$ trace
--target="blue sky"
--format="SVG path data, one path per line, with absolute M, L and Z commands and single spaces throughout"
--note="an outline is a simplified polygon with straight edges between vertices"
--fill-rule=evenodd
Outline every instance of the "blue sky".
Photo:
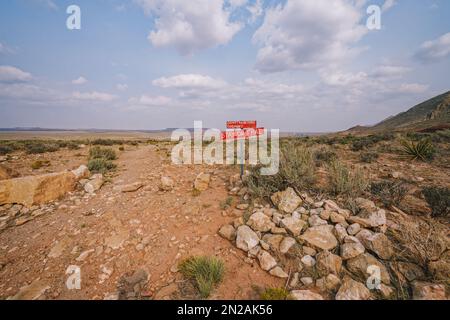
M 227 120 L 257 119 L 262 126 L 284 130 L 310 132 L 343 130 L 358 124 L 372 124 L 411 107 L 417 103 L 450 89 L 448 74 L 450 67 L 450 2 L 445 0 L 194 0 L 99 0 L 93 1 L 19 0 L 0 1 L 0 127 L 102 128 L 115 129 L 157 129 L 169 127 L 193 127 L 193 120 L 203 120 L 205 126 L 223 128 Z M 66 26 L 66 8 L 74 3 L 81 8 L 81 30 L 68 30 Z M 381 30 L 368 30 L 366 9 L 371 5 L 378 5 L 381 10 Z

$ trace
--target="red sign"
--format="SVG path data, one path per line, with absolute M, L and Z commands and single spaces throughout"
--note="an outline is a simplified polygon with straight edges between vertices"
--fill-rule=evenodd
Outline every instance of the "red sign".
M 263 128 L 253 128 L 251 129 L 234 130 L 223 132 L 222 131 L 221 138 L 223 140 L 231 140 L 246 139 L 255 136 L 259 136 L 264 134 L 265 129 Z
M 227 128 L 230 129 L 256 129 L 257 125 L 257 122 L 255 121 L 228 121 L 227 124 Z

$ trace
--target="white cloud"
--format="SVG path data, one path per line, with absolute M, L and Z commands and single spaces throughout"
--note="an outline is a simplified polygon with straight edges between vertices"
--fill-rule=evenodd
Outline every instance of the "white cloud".
M 81 85 L 87 83 L 87 79 L 82 76 L 80 76 L 80 77 L 72 81 L 72 84 L 77 85 Z
M 172 102 L 171 98 L 164 96 L 157 96 L 143 95 L 138 98 L 134 97 L 129 99 L 129 105 L 132 107 L 142 106 L 143 107 L 157 107 L 166 106 Z
M 182 55 L 190 55 L 197 51 L 222 45 L 227 44 L 242 27 L 239 23 L 230 21 L 230 12 L 224 9 L 224 0 L 136 0 L 144 9 L 146 13 L 155 16 L 155 29 L 151 31 L 148 37 L 149 41 L 156 47 L 175 47 Z
M 254 23 L 259 17 L 263 15 L 264 12 L 262 0 L 256 0 L 254 4 L 252 5 L 247 6 L 246 8 L 250 13 L 250 17 L 249 21 L 250 23 Z
M 411 69 L 407 67 L 400 66 L 386 65 L 382 65 L 372 70 L 371 75 L 377 78 L 395 78 L 400 77 L 407 73 L 411 71 Z
M 53 10 L 57 10 L 59 8 L 53 0 L 33 0 L 37 3 Z
M 416 58 L 425 63 L 442 61 L 450 56 L 450 32 L 449 32 L 434 40 L 424 42 L 416 53 L 415 56 Z
M 32 75 L 29 73 L 15 67 L 9 66 L 0 66 L 0 82 L 12 83 L 19 82 L 24 82 L 29 81 L 32 79 Z
M 126 91 L 128 89 L 128 85 L 126 84 L 117 84 L 116 86 L 117 90 L 122 91 Z
M 385 1 L 382 7 L 382 11 L 385 12 L 392 8 L 393 7 L 397 4 L 397 0 L 385 0 Z
M 77 100 L 89 101 L 106 102 L 110 102 L 116 100 L 118 97 L 115 95 L 110 94 L 101 92 L 94 91 L 92 92 L 83 92 L 85 93 L 79 92 L 73 92 L 72 97 Z
M 226 82 L 219 79 L 215 79 L 211 77 L 197 74 L 182 74 L 177 76 L 169 77 L 164 77 L 157 79 L 152 82 L 153 85 L 165 88 L 190 89 L 217 89 L 226 86 Z
M 361 4 L 350 0 L 288 0 L 285 5 L 279 5 L 266 11 L 264 22 L 254 35 L 254 42 L 261 46 L 258 53 L 256 67 L 259 71 L 268 73 L 294 69 L 304 69 L 321 67 L 332 64 L 336 64 L 355 55 L 361 49 L 356 49 L 352 46 L 361 39 L 367 32 L 367 28 L 361 23 L 362 16 Z

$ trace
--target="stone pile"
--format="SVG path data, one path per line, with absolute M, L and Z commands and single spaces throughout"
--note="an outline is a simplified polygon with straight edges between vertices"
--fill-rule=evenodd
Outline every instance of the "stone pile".
M 354 216 L 350 210 L 343 209 L 333 200 L 315 201 L 305 194 L 299 195 L 291 188 L 272 194 L 271 200 L 277 208 L 255 204 L 249 218 L 238 217 L 230 224 L 222 226 L 219 231 L 219 235 L 230 241 L 238 248 L 247 253 L 245 261 L 251 264 L 257 262 L 262 269 L 272 275 L 287 280 L 293 299 L 308 299 L 364 300 L 380 298 L 390 298 L 394 292 L 388 267 L 394 252 L 393 246 L 386 234 L 387 226 L 386 211 L 377 207 L 372 201 L 361 198 L 356 199 L 358 214 Z M 442 286 L 420 283 L 415 285 L 417 298 L 426 294 L 430 297 L 435 297 L 446 290 Z M 245 187 L 239 186 L 239 182 L 233 181 L 232 192 L 238 194 Z M 372 276 L 374 271 L 379 275 L 377 283 Z

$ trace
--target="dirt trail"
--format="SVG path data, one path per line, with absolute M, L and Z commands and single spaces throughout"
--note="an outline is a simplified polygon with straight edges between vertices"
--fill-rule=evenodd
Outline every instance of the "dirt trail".
M 0 298 L 4 299 L 15 295 L 21 287 L 34 283 L 31 289 L 45 292 L 40 298 L 55 299 L 102 299 L 114 296 L 121 278 L 138 270 L 145 270 L 150 276 L 142 291 L 147 296 L 159 298 L 176 297 L 185 298 L 182 278 L 176 271 L 177 262 L 191 255 L 216 255 L 225 262 L 226 272 L 224 281 L 214 293 L 212 299 L 245 299 L 254 298 L 253 285 L 268 286 L 283 286 L 283 281 L 272 277 L 255 265 L 244 263 L 244 253 L 234 248 L 232 244 L 217 235 L 217 231 L 223 224 L 231 222 L 235 217 L 230 214 L 223 215 L 219 203 L 228 197 L 226 183 L 230 175 L 235 173 L 234 168 L 199 166 L 173 166 L 166 155 L 155 146 L 145 146 L 123 153 L 117 162 L 118 166 L 117 175 L 93 196 L 70 195 L 56 204 L 55 210 L 24 225 L 6 230 L 0 236 Z M 192 192 L 192 183 L 200 172 L 213 172 L 210 188 L 196 197 Z M 69 290 L 66 286 L 66 270 L 71 264 L 81 268 L 81 290 Z M 135 192 L 125 193 L 118 192 L 113 187 L 142 181 L 146 186 Z M 171 177 L 175 182 L 174 190 L 166 193 L 159 191 L 158 186 L 161 176 Z

